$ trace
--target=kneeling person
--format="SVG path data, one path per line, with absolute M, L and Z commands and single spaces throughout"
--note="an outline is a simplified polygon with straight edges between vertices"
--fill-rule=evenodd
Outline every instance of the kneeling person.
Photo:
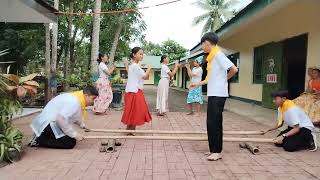
M 314 130 L 314 126 L 309 118 L 302 109 L 294 104 L 291 100 L 287 99 L 288 95 L 288 91 L 283 90 L 272 93 L 273 101 L 278 108 L 278 124 L 273 128 L 264 131 L 264 133 L 280 128 L 285 122 L 288 126 L 288 128 L 280 133 L 276 139 L 275 137 L 275 142 L 276 146 L 283 147 L 285 151 L 291 152 L 300 150 L 304 149 L 308 149 L 314 152 L 317 148 L 316 140 L 316 136 L 311 132 Z
M 83 136 L 75 131 L 72 126 L 73 122 L 74 123 L 78 124 L 81 128 L 85 128 L 85 124 L 81 120 L 86 117 L 86 112 L 85 107 L 88 106 L 93 105 L 94 100 L 98 95 L 98 91 L 93 87 L 88 87 L 81 91 L 77 91 L 69 93 L 65 93 L 57 96 L 50 101 L 45 107 L 41 113 L 34 119 L 30 125 L 35 135 L 31 141 L 29 145 L 34 146 L 62 149 L 72 149 L 76 145 L 76 141 L 83 140 Z

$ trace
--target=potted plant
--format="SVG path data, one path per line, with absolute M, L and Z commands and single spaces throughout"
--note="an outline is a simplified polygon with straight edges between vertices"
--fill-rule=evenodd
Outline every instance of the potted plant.
M 116 75 L 112 77 L 111 81 L 113 94 L 112 107 L 118 108 L 122 106 L 121 104 L 122 100 L 122 92 L 124 91 L 125 87 L 124 83 L 122 79 L 119 74 L 116 74 Z

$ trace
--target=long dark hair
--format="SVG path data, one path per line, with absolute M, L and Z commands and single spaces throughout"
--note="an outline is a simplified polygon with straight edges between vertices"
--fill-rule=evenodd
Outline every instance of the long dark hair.
M 97 60 L 98 64 L 101 63 L 103 57 L 108 55 L 101 53 L 98 54 L 98 59 Z
M 161 58 L 160 63 L 163 63 L 163 60 L 167 58 L 169 56 L 165 55 L 162 55 Z
M 142 48 L 140 47 L 134 47 L 131 51 L 130 57 L 131 59 L 135 56 L 134 55 L 138 53 L 138 51 L 142 50 Z

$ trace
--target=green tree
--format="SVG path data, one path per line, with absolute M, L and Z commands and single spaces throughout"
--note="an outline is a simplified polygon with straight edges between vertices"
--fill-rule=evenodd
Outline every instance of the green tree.
M 202 33 L 203 34 L 206 32 L 211 31 L 213 32 L 220 28 L 222 24 L 232 17 L 234 16 L 234 11 L 235 13 L 234 7 L 237 3 L 238 5 L 238 0 L 199 0 L 194 4 L 205 11 L 205 13 L 199 16 L 195 17 L 193 21 L 193 25 L 197 25 L 203 22 L 205 22 L 205 24 L 203 28 Z
M 161 45 L 150 42 L 144 41 L 143 43 L 143 47 L 145 54 L 150 55 L 161 56 L 162 54 L 162 52 Z
M 186 49 L 180 45 L 180 44 L 173 40 L 167 40 L 163 42 L 161 46 L 162 52 L 164 54 L 168 55 L 170 62 L 174 61 L 179 60 L 184 57 L 186 56 L 187 49 Z
M 3 62 L 13 61 L 17 62 L 10 66 L 10 73 L 20 74 L 24 74 L 27 65 L 31 63 L 38 64 L 44 63 L 44 51 L 43 47 L 45 46 L 45 40 L 44 38 L 45 34 L 45 30 L 41 24 L 30 24 L 4 23 L 0 23 L 0 49 L 9 49 L 7 54 L 0 57 L 0 61 Z
M 126 56 L 130 53 L 129 42 L 138 41 L 144 38 L 144 32 L 146 28 L 146 25 L 142 18 L 141 12 L 137 11 L 133 11 L 127 13 L 113 14 L 102 16 L 101 20 L 100 43 L 100 51 L 105 53 L 110 54 L 110 60 L 119 61 L 122 57 Z M 110 0 L 109 3 L 102 3 L 102 10 L 107 11 L 121 10 L 131 8 L 138 8 L 138 3 L 143 0 Z
M 170 62 L 172 62 L 180 59 L 186 56 L 187 50 L 178 43 L 176 41 L 168 39 L 169 40 L 163 41 L 161 45 L 150 42 L 144 41 L 142 44 L 145 54 L 159 56 L 164 55 L 164 54 L 169 56 Z

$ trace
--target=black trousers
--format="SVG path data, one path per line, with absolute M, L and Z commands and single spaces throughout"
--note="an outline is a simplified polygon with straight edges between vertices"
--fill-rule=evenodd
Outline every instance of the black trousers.
M 282 144 L 276 144 L 276 146 L 281 147 L 283 147 L 285 151 L 292 152 L 300 150 L 307 149 L 310 147 L 310 142 L 313 141 L 313 137 L 310 130 L 306 128 L 300 128 L 300 131 L 296 134 L 292 136 L 288 137 L 285 137 Z M 289 131 L 293 128 L 289 127 L 287 129 L 281 132 L 278 136 L 280 136 L 285 133 L 289 132 Z
M 76 144 L 76 139 L 68 136 L 64 136 L 60 138 L 56 139 L 54 134 L 51 128 L 50 123 L 44 130 L 41 134 L 37 139 L 37 141 L 40 147 L 54 148 L 57 149 L 72 149 Z
M 209 144 L 209 149 L 211 153 L 221 153 L 223 144 L 223 112 L 226 99 L 226 97 L 222 97 L 210 96 L 208 97 L 207 112 L 207 132 Z

